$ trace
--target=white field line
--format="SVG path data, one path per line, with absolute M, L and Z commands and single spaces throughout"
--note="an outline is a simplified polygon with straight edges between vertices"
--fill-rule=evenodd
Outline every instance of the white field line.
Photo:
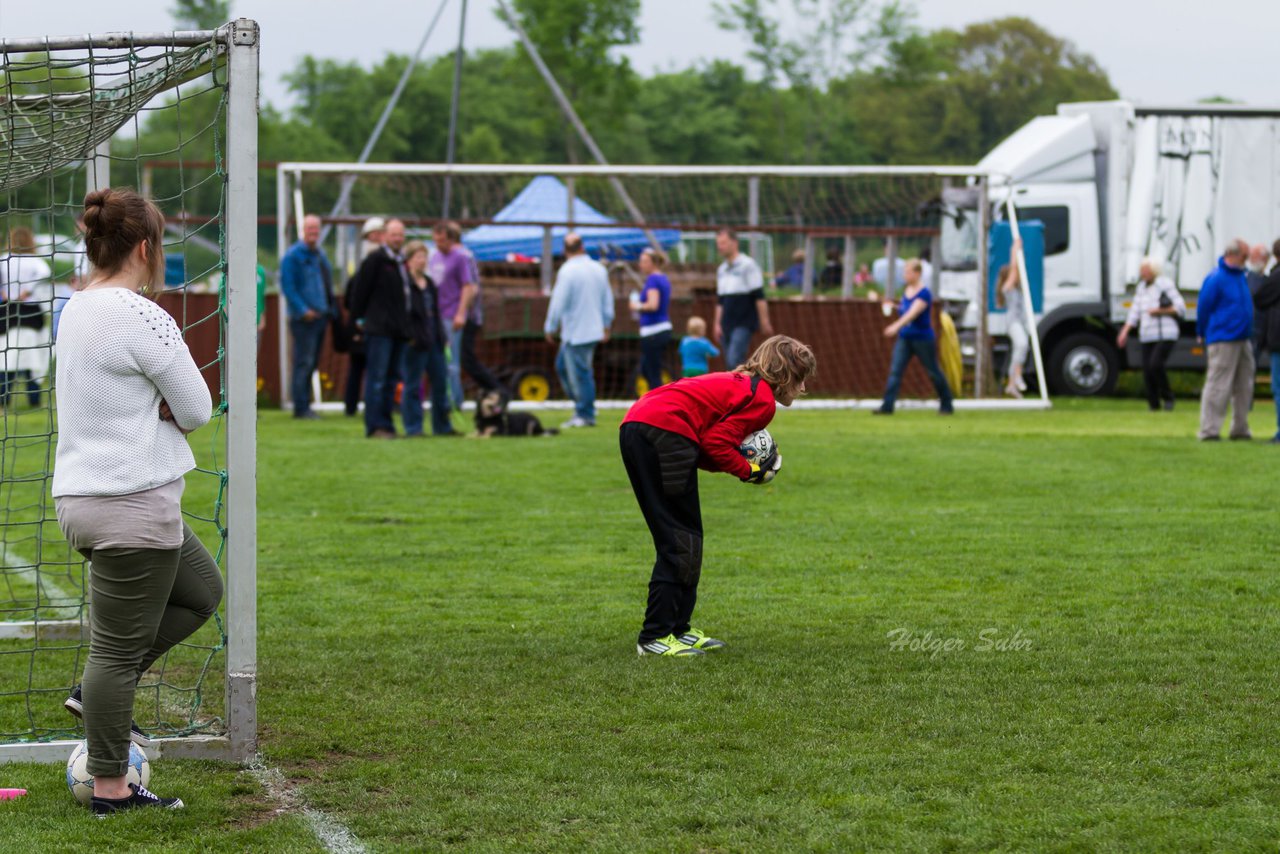
M 953 406 L 959 411 L 1034 411 L 1052 409 L 1052 404 L 1037 398 L 1018 399 L 956 399 Z M 880 398 L 870 399 L 800 399 L 787 408 L 791 410 L 870 410 L 879 408 L 883 402 Z M 574 402 L 566 400 L 549 400 L 540 402 L 526 401 L 511 401 L 508 408 L 518 411 L 534 411 L 573 410 Z M 936 409 L 939 405 L 937 400 L 898 399 L 895 407 L 903 410 Z M 627 410 L 634 404 L 635 400 L 597 400 L 595 405 L 598 410 Z M 343 404 L 339 402 L 319 402 L 313 404 L 313 409 L 322 412 L 336 413 L 343 411 Z M 475 406 L 474 402 L 469 401 L 463 404 L 464 411 L 473 412 Z M 431 406 L 428 402 L 423 409 L 428 412 Z
M 46 577 L 42 576 L 32 562 L 18 556 L 4 544 L 0 548 L 0 559 L 7 570 L 21 578 L 30 580 L 37 588 L 37 596 L 42 588 L 47 599 L 58 601 L 69 601 L 75 597 L 64 591 Z M 73 619 L 79 615 L 79 607 L 70 605 L 61 607 L 47 606 L 51 612 L 50 617 L 56 619 Z
M 368 850 L 341 822 L 322 812 L 307 806 L 298 791 L 279 770 L 266 765 L 260 753 L 248 770 L 278 805 L 277 812 L 281 814 L 292 813 L 301 814 L 314 834 L 327 851 L 337 854 L 364 854 Z

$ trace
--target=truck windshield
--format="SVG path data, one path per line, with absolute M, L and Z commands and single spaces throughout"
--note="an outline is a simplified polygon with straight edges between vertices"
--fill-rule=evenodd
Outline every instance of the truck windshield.
M 978 261 L 978 217 L 976 208 L 957 208 L 942 217 L 940 238 L 942 261 L 942 268 L 948 270 L 976 270 Z

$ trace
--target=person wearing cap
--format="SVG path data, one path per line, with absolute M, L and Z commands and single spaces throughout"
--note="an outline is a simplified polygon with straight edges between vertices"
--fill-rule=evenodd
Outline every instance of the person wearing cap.
M 366 354 L 363 331 L 352 322 L 351 307 L 352 286 L 355 276 L 348 279 L 343 301 L 345 312 L 348 366 L 344 395 L 344 411 L 348 417 L 356 416 L 363 394 L 363 384 L 366 367 Z M 360 260 L 366 259 L 371 253 L 383 248 L 385 236 L 386 222 L 383 217 L 375 216 L 365 219 L 360 231 L 361 243 Z
M 360 256 L 361 260 L 384 245 L 386 222 L 384 218 L 379 216 L 374 216 L 366 219 L 362 225 L 360 234 L 361 240 L 361 247 Z

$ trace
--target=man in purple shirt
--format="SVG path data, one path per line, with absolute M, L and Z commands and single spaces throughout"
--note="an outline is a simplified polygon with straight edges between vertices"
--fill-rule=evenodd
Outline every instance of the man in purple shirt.
M 433 235 L 436 248 L 428 264 L 428 275 L 437 285 L 441 320 L 449 326 L 450 358 L 449 373 L 453 406 L 460 410 L 464 399 L 461 377 L 462 369 L 486 392 L 495 389 L 502 389 L 501 385 L 475 354 L 475 340 L 481 325 L 481 311 L 478 279 L 474 262 L 461 244 L 461 230 L 456 222 L 442 222 L 433 227 Z

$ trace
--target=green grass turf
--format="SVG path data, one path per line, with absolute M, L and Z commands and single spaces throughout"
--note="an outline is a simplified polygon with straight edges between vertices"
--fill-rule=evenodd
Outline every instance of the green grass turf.
M 260 720 L 265 757 L 296 782 L 309 805 L 339 818 L 372 850 L 644 851 L 885 850 L 1270 850 L 1280 838 L 1276 668 L 1278 583 L 1273 564 L 1276 449 L 1262 443 L 1195 443 L 1196 405 L 1184 400 L 1174 414 L 1149 415 L 1140 402 L 1061 402 L 1047 413 L 962 413 L 948 420 L 920 411 L 877 420 L 862 412 L 780 412 L 772 428 L 786 459 L 783 474 L 768 488 L 703 474 L 702 503 L 708 537 L 696 624 L 730 643 L 727 653 L 691 662 L 635 657 L 652 548 L 617 455 L 616 413 L 604 413 L 601 427 L 541 440 L 366 442 L 357 423 L 335 415 L 311 424 L 264 412 L 260 453 Z M 0 784 L 32 788 L 24 802 L 0 805 L 0 848 L 37 851 L 115 843 L 122 850 L 314 849 L 298 814 L 273 815 L 253 779 L 229 767 L 168 760 L 157 764 L 154 787 L 188 799 L 184 816 L 131 816 L 101 827 L 72 805 L 54 768 L 0 767 Z M 894 629 L 965 643 L 936 653 L 891 648 Z M 1255 436 L 1270 436 L 1273 414 L 1262 400 L 1253 416 Z M 980 649 L 983 632 L 1018 644 L 1006 651 Z

